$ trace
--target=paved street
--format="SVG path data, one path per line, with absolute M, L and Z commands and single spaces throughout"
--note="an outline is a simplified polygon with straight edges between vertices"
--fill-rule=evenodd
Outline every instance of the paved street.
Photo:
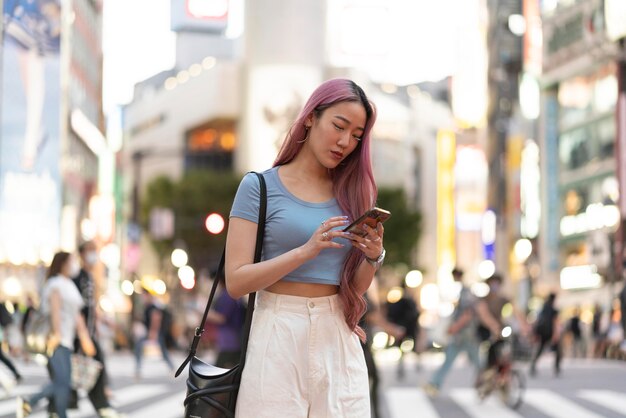
M 384 356 L 379 357 L 383 381 L 383 418 L 540 418 L 626 418 L 626 363 L 589 360 L 564 360 L 562 377 L 552 378 L 549 355 L 540 365 L 538 378 L 527 380 L 528 387 L 523 405 L 516 411 L 504 408 L 495 396 L 482 403 L 478 402 L 471 387 L 472 373 L 461 357 L 447 380 L 441 394 L 435 399 L 428 398 L 419 388 L 428 378 L 441 359 L 439 355 L 429 355 L 422 359 L 419 369 L 414 358 L 408 358 L 405 363 L 405 379 L 397 380 L 396 364 Z M 114 404 L 130 418 L 181 418 L 185 374 L 175 381 L 169 374 L 164 364 L 157 358 L 146 358 L 144 377 L 137 383 L 134 378 L 134 361 L 127 352 L 110 356 L 109 366 L 113 384 Z M 14 389 L 12 395 L 3 397 L 0 401 L 0 418 L 14 417 L 15 396 L 33 393 L 47 378 L 45 368 L 34 363 L 18 363 L 25 377 L 24 383 Z M 70 418 L 89 418 L 95 416 L 92 408 L 87 399 L 81 399 L 79 410 L 70 411 Z M 41 407 L 31 416 L 35 418 L 47 418 Z M 182 355 L 176 355 L 176 362 L 182 361 Z
M 419 369 L 414 358 L 407 359 L 405 366 L 405 378 L 399 382 L 397 375 L 397 368 L 394 362 L 380 359 L 385 389 L 382 400 L 383 404 L 382 412 L 385 418 L 592 418 L 626 418 L 626 362 L 613 362 L 593 360 L 579 360 L 565 359 L 562 364 L 563 371 L 560 377 L 554 378 L 552 372 L 552 356 L 547 354 L 540 361 L 537 378 L 527 377 L 527 367 L 523 364 L 518 366 L 526 376 L 527 388 L 522 405 L 515 411 L 505 408 L 495 393 L 483 403 L 478 400 L 475 392 L 472 388 L 473 373 L 463 357 L 458 358 L 455 367 L 448 376 L 440 394 L 432 400 L 419 387 L 426 383 L 434 370 L 443 359 L 440 354 L 429 356 L 421 361 Z

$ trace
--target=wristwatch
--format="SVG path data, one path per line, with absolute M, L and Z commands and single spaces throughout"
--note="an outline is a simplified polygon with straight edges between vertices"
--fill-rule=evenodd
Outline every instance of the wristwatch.
M 384 247 L 381 253 L 378 257 L 379 258 L 373 258 L 365 257 L 366 261 L 376 269 L 378 270 L 381 266 L 382 265 L 385 258 L 386 253 L 386 249 L 385 251 Z

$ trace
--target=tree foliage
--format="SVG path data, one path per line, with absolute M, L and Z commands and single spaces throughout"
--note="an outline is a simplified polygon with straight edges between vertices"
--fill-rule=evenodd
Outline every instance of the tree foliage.
M 415 266 L 415 258 L 413 254 L 421 233 L 421 226 L 422 216 L 418 211 L 414 211 L 409 208 L 404 190 L 400 188 L 380 188 L 378 192 L 378 206 L 391 212 L 392 216 L 384 223 L 385 231 L 384 244 L 387 251 L 385 265 L 391 265 L 401 263 L 411 266 Z
M 150 213 L 153 208 L 171 208 L 175 216 L 175 235 L 170 239 L 158 240 L 149 235 L 151 243 L 162 262 L 169 262 L 168 258 L 177 240 L 184 242 L 190 259 L 189 264 L 196 269 L 203 268 L 213 269 L 219 260 L 225 240 L 226 232 L 216 235 L 211 234 L 206 230 L 204 223 L 207 215 L 214 212 L 223 216 L 227 227 L 230 209 L 241 177 L 232 173 L 201 170 L 187 172 L 178 182 L 166 177 L 158 177 L 150 182 L 142 199 L 141 210 L 141 222 L 144 229 L 149 234 L 149 223 Z M 386 265 L 401 263 L 411 266 L 415 265 L 413 252 L 421 232 L 421 213 L 409 209 L 404 191 L 398 188 L 380 188 L 378 198 L 378 206 L 391 211 L 392 216 L 385 224 L 385 247 L 387 251 Z
M 229 212 L 239 183 L 241 179 L 238 175 L 225 172 L 215 172 L 203 170 L 187 172 L 179 181 L 175 182 L 165 177 L 156 178 L 148 185 L 146 193 L 142 201 L 142 225 L 147 229 L 149 225 L 149 215 L 151 210 L 156 207 L 164 207 L 173 209 L 175 217 L 175 235 L 171 239 L 163 240 L 157 240 L 151 237 L 151 241 L 157 253 L 163 261 L 173 249 L 176 241 L 183 241 L 190 259 L 189 264 L 196 269 L 203 268 L 214 268 L 220 256 L 224 245 Z M 226 225 L 225 231 L 215 236 L 207 231 L 204 224 L 206 217 L 211 213 L 218 213 L 224 218 Z

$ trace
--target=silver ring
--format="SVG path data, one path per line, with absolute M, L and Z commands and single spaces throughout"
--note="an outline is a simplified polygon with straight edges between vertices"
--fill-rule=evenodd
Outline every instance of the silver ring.
M 322 221 L 321 224 L 322 226 L 326 226 L 326 221 Z
M 328 232 L 323 232 L 322 235 L 322 240 L 327 241 L 329 239 Z

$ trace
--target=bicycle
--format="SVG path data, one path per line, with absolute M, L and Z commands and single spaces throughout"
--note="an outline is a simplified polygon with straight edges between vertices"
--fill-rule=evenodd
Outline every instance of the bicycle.
M 491 357 L 493 355 L 492 365 L 487 367 L 478 374 L 475 384 L 478 396 L 481 401 L 485 399 L 492 393 L 497 390 L 503 403 L 512 409 L 516 409 L 521 405 L 526 386 L 526 381 L 524 375 L 514 367 L 514 358 L 520 351 L 520 347 L 513 346 L 520 341 L 510 335 L 510 327 L 507 332 L 506 327 L 502 334 L 507 336 L 492 342 L 489 349 Z

